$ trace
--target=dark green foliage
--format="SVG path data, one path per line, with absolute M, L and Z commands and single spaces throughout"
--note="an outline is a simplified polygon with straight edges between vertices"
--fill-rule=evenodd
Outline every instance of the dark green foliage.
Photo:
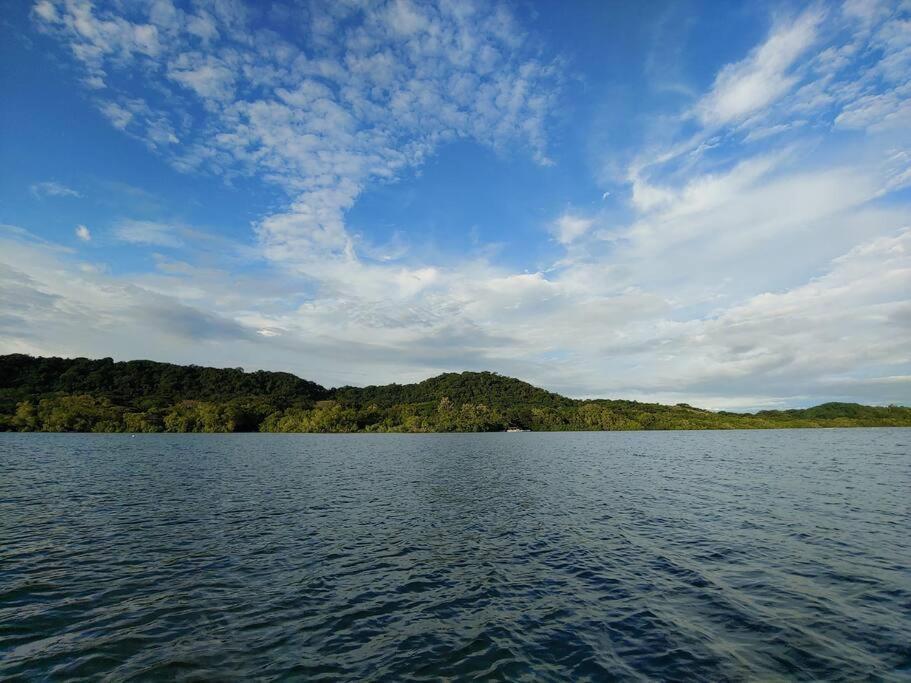
M 491 372 L 446 373 L 415 384 L 329 389 L 287 373 L 181 366 L 155 362 L 44 358 L 15 354 L 0 357 L 0 431 L 191 432 L 442 432 L 501 431 L 511 426 L 541 431 L 598 430 L 783 428 L 806 427 L 911 426 L 911 408 L 829 403 L 803 410 L 763 411 L 753 414 L 706 411 L 683 403 L 671 406 L 620 400 L 573 400 Z
M 287 405 L 300 400 L 321 400 L 329 397 L 331 392 L 316 384 L 299 378 L 289 373 L 260 371 L 247 373 L 240 369 L 220 369 L 195 366 L 184 366 L 141 360 L 115 363 L 111 358 L 96 360 L 87 359 L 37 358 L 20 354 L 0 356 L 0 391 L 2 396 L 30 396 L 49 393 L 88 394 L 107 397 L 116 404 L 132 404 L 140 399 L 146 406 L 156 405 L 167 406 L 181 400 L 221 401 L 252 396 L 268 396 L 277 405 Z
M 362 388 L 344 387 L 334 390 L 337 400 L 357 407 L 370 404 L 385 407 L 400 404 L 437 403 L 445 397 L 456 404 L 481 404 L 504 409 L 519 405 L 530 407 L 536 406 L 545 407 L 571 406 L 574 400 L 544 390 L 522 381 L 489 372 L 464 372 L 460 373 L 446 373 L 415 384 L 405 385 L 393 384 L 382 386 L 370 386 Z

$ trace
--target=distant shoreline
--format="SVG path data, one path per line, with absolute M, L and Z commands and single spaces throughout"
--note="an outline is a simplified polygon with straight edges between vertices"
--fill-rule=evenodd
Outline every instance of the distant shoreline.
M 415 384 L 328 388 L 287 373 L 185 366 L 149 361 L 115 362 L 111 359 L 43 358 L 14 354 L 0 357 L 0 431 L 57 433 L 80 432 L 111 433 L 444 433 L 501 432 L 512 429 L 540 432 L 598 431 L 712 431 L 740 429 L 911 427 L 911 408 L 900 406 L 869 406 L 853 403 L 827 403 L 810 408 L 739 413 L 700 409 L 687 404 L 667 405 L 615 399 L 572 399 L 493 372 L 446 373 Z
M 106 436 L 129 437 L 180 436 L 312 436 L 434 436 L 459 435 L 484 436 L 508 433 L 503 431 L 396 432 L 392 431 L 314 432 L 263 432 L 259 431 L 209 432 L 133 432 L 37 431 L 21 431 L 7 430 L 0 432 L 0 438 L 5 434 L 43 435 L 56 436 Z M 828 426 L 806 427 L 688 428 L 652 429 L 600 430 L 526 430 L 524 434 L 590 434 L 595 433 L 612 434 L 634 434 L 715 432 L 724 433 L 736 432 L 813 431 L 911 429 L 911 425 L 888 425 L 866 426 L 859 425 L 836 427 Z

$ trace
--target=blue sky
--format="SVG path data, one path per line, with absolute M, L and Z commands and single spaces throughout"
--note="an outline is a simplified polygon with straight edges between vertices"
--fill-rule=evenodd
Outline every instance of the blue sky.
M 732 409 L 798 406 L 833 400 L 911 404 L 911 4 L 906 0 L 797 3 L 668 2 L 632 3 L 353 2 L 249 4 L 231 0 L 85 2 L 43 0 L 7 6 L 0 43 L 0 352 L 93 356 L 288 370 L 328 385 L 413 381 L 444 371 L 490 368 L 574 396 L 622 397 Z

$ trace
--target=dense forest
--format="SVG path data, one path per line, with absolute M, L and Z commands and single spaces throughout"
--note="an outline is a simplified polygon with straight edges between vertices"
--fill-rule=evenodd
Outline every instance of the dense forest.
M 875 407 L 844 403 L 829 403 L 811 408 L 744 414 L 708 411 L 683 404 L 672 406 L 621 400 L 577 400 L 554 394 L 521 381 L 489 372 L 446 373 L 415 384 L 328 389 L 287 373 L 183 366 L 149 361 L 115 362 L 111 360 L 40 358 L 17 354 L 0 356 L 0 431 L 91 432 L 406 432 L 501 431 L 511 427 L 538 431 L 899 426 L 911 426 L 911 407 Z

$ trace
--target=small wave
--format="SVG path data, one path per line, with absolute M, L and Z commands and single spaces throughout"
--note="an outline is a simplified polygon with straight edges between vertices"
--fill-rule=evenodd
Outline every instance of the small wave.
M 31 680 L 211 679 L 216 680 L 750 680 L 754 679 L 895 680 L 911 675 L 911 588 L 906 559 L 911 553 L 908 517 L 900 509 L 911 487 L 908 447 L 890 436 L 880 449 L 858 430 L 801 432 L 799 444 L 781 432 L 671 435 L 540 434 L 519 441 L 443 435 L 430 440 L 409 436 L 303 438 L 254 435 L 199 439 L 206 456 L 193 460 L 193 438 L 152 437 L 123 444 L 119 436 L 51 439 L 42 435 L 0 435 L 0 678 Z

